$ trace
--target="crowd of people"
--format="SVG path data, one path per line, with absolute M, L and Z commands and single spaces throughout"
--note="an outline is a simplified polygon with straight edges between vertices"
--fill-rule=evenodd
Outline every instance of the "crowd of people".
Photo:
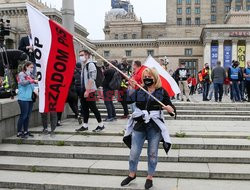
M 220 61 L 217 61 L 217 65 L 213 68 L 210 68 L 209 64 L 205 62 L 204 68 L 195 76 L 194 74 L 190 74 L 190 71 L 186 68 L 185 63 L 181 63 L 180 67 L 173 73 L 173 77 L 176 81 L 180 88 L 181 92 L 182 93 L 178 94 L 176 98 L 179 100 L 179 95 L 181 96 L 181 101 L 184 101 L 184 94 L 187 102 L 191 102 L 189 96 L 195 94 L 195 93 L 202 94 L 202 101 L 211 101 L 214 96 L 214 102 L 222 102 L 223 95 L 230 96 L 230 100 L 233 102 L 243 102 L 247 101 L 250 102 L 250 61 L 247 61 L 247 65 L 246 68 L 240 67 L 239 61 L 232 61 L 232 66 L 226 69 L 222 66 Z

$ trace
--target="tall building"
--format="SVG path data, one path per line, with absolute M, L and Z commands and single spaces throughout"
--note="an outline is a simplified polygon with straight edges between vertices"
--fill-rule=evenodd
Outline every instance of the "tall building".
M 166 0 L 166 22 L 145 23 L 137 17 L 133 9 L 126 11 L 126 9 L 119 7 L 114 7 L 106 14 L 104 31 L 105 35 L 105 40 L 99 40 L 93 41 L 97 48 L 98 52 L 106 58 L 110 60 L 114 59 L 119 60 L 125 55 L 130 62 L 137 60 L 145 61 L 149 53 L 156 58 L 162 58 L 167 57 L 170 63 L 169 70 L 175 70 L 180 63 L 184 62 L 194 75 L 203 67 L 204 63 L 208 63 L 212 66 L 216 65 L 217 59 L 221 61 L 225 67 L 230 66 L 232 60 L 240 60 L 242 68 L 245 66 L 246 60 L 250 60 L 250 0 Z

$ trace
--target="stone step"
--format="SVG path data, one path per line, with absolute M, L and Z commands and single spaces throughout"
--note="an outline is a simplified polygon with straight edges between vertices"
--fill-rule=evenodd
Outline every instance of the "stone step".
M 199 102 L 173 102 L 174 105 L 178 107 L 178 106 L 182 106 L 186 107 L 184 106 L 201 107 L 227 107 L 232 108 L 232 107 L 236 108 L 240 108 L 245 107 L 249 108 L 250 104 L 249 102 L 232 103 L 224 103 L 208 102 L 201 103 Z M 104 102 L 102 101 L 97 101 L 97 105 L 104 105 Z M 121 103 L 117 102 L 114 102 L 115 107 L 116 105 L 121 106 Z
M 232 139 L 246 139 L 250 138 L 249 134 L 248 134 L 245 132 L 203 132 L 187 131 L 183 130 L 182 132 L 175 130 L 177 131 L 170 131 L 170 136 L 173 137 L 177 137 L 181 138 L 182 135 L 187 138 L 218 138 L 225 139 L 223 138 Z M 76 127 L 71 130 L 67 130 L 67 129 L 61 127 L 57 127 L 55 134 L 74 135 L 83 135 L 110 136 L 122 136 L 124 135 L 123 131 L 103 131 L 102 133 L 84 132 L 74 132 L 74 129 L 78 127 L 74 126 Z M 37 127 L 39 128 L 34 128 L 30 130 L 31 132 L 37 134 L 42 135 L 42 127 Z
M 43 172 L 45 173 L 36 172 L 14 171 L 0 170 L 0 187 L 9 189 L 13 189 L 18 188 L 18 190 L 22 189 L 49 190 L 105 190 L 123 190 L 127 189 L 134 190 L 144 190 L 145 178 L 137 177 L 137 179 L 131 183 L 128 187 L 120 187 L 120 183 L 124 178 L 124 176 L 108 176 L 96 175 L 76 174 L 58 173 L 60 174 L 53 173 Z M 165 178 L 154 178 L 154 187 L 150 190 L 212 190 L 249 190 L 250 181 L 234 180 L 211 180 L 205 179 Z
M 8 138 L 3 140 L 3 143 L 16 144 L 34 144 L 38 145 L 42 143 L 42 144 L 47 145 L 55 145 L 80 146 L 103 147 L 118 147 L 116 148 L 126 147 L 122 141 L 122 137 L 118 136 L 95 136 L 89 135 L 91 136 L 85 135 L 58 135 L 51 137 L 48 135 L 38 135 L 36 134 L 34 138 L 25 139 L 25 140 L 14 137 Z M 230 139 L 210 138 L 177 138 L 173 137 L 172 140 L 173 145 L 171 149 L 198 149 L 221 150 L 250 150 L 250 140 L 246 139 Z M 159 148 L 162 148 L 161 144 Z M 145 143 L 145 147 L 146 145 L 148 143 Z
M 203 111 L 207 110 L 211 110 L 224 111 L 226 110 L 227 111 L 231 110 L 232 111 L 250 111 L 250 105 L 247 107 L 226 107 L 210 106 L 182 106 L 176 105 L 174 106 L 178 109 L 177 110 L 205 110 Z M 104 104 L 101 104 L 97 105 L 98 109 L 106 109 L 106 106 Z M 116 109 L 123 109 L 121 105 L 117 104 L 114 105 Z M 130 107 L 131 106 L 128 106 L 129 110 L 131 110 Z
M 38 190 L 100 190 L 123 190 L 127 189 L 136 190 L 143 190 L 144 188 L 145 178 L 139 177 L 127 187 L 121 187 L 120 184 L 124 177 L 124 176 L 91 175 L 85 174 L 56 173 L 42 172 L 43 173 L 37 172 L 13 171 L 4 170 L 0 170 L 0 188 L 6 188 L 11 189 L 18 188 Z M 177 179 L 165 178 L 154 178 L 154 186 L 151 190 L 161 190 L 172 189 L 177 187 Z M 239 181 L 234 181 L 236 187 L 238 185 Z M 197 184 L 201 183 L 197 179 Z M 224 183 L 224 180 L 219 180 L 223 183 Z
M 179 116 L 184 115 L 194 115 L 192 116 L 199 115 L 231 115 L 236 116 L 234 115 L 243 116 L 248 116 L 250 115 L 250 111 L 241 111 L 223 110 L 217 111 L 219 110 L 204 110 L 200 109 L 202 110 L 177 110 L 177 113 Z M 116 109 L 116 113 L 119 114 L 123 114 L 124 112 L 124 110 L 122 109 Z M 101 109 L 98 109 L 102 114 L 107 113 L 107 109 L 105 108 Z M 165 115 L 169 115 L 166 113 L 165 111 Z
M 199 120 L 216 121 L 250 121 L 250 116 L 246 116 L 230 115 L 178 115 L 177 118 L 179 120 Z M 165 115 L 165 119 L 170 120 L 174 120 L 174 117 L 168 116 L 170 115 Z M 107 117 L 107 113 L 106 112 L 101 114 L 103 118 L 105 118 Z M 123 114 L 124 113 L 119 113 L 118 112 L 117 117 L 121 117 Z M 94 114 L 92 113 L 90 113 L 90 118 L 94 118 Z M 73 115 L 69 115 L 66 117 L 70 118 L 74 117 Z
M 129 158 L 129 154 L 130 150 L 128 148 L 98 147 L 83 147 L 61 146 L 39 145 L 20 145 L 8 144 L 4 144 L 0 146 L 0 155 L 3 156 L 29 157 L 55 158 L 80 159 L 87 159 L 114 160 L 127 161 Z M 173 150 L 170 151 L 167 157 L 163 149 L 159 149 L 159 162 L 174 162 L 207 163 L 242 163 L 250 164 L 250 151 L 220 150 L 191 150 L 187 149 Z M 147 161 L 147 149 L 144 148 L 141 155 L 141 161 Z
M 108 175 L 119 175 L 128 176 L 128 161 L 104 160 L 96 160 L 74 159 L 43 158 L 23 157 L 0 156 L 0 170 L 28 171 L 37 172 L 71 173 L 80 174 Z M 250 180 L 250 164 L 231 164 L 209 163 L 186 163 L 164 162 L 158 162 L 157 167 L 157 172 L 155 173 L 155 177 L 161 177 L 178 178 L 219 179 L 231 179 Z M 138 165 L 138 169 L 137 174 L 138 177 L 146 176 L 148 167 L 147 162 L 140 161 Z

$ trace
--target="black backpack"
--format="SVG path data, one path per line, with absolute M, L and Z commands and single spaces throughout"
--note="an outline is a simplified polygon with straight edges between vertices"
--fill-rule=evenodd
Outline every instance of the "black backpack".
M 95 62 L 93 62 L 96 68 L 97 72 L 97 76 L 95 81 L 97 89 L 98 87 L 99 89 L 100 85 L 101 87 L 104 79 L 104 75 L 101 67 L 97 66 Z M 87 76 L 89 80 L 89 63 L 86 65 L 86 67 L 88 75 L 88 76 Z
M 112 78 L 112 79 L 109 84 L 110 89 L 113 90 L 119 90 L 121 87 L 121 83 L 122 79 L 121 74 L 117 71 L 116 70 Z

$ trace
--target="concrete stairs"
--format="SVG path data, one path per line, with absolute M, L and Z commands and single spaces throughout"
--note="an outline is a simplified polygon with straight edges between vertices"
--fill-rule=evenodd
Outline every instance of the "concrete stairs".
M 177 109 L 178 116 L 178 120 L 194 120 L 225 121 L 225 120 L 230 121 L 250 121 L 250 103 L 217 103 L 213 102 L 199 103 L 188 103 L 176 102 L 174 103 Z M 99 111 L 100 111 L 103 118 L 107 117 L 107 111 L 105 106 L 103 102 L 99 101 L 97 103 Z M 124 112 L 123 111 L 121 104 L 118 102 L 114 102 L 114 107 L 115 105 L 117 115 L 118 117 L 122 116 Z M 165 115 L 165 119 L 166 119 L 170 120 L 175 118 L 170 117 L 166 112 Z M 91 117 L 94 118 L 94 113 L 90 113 Z M 73 116 L 74 115 L 69 115 L 69 118 Z
M 144 189 L 145 177 L 147 174 L 147 163 L 146 142 L 141 157 L 141 161 L 138 167 L 138 179 L 129 186 L 124 188 L 120 187 L 120 183 L 124 177 L 128 174 L 128 162 L 129 150 L 122 142 L 123 129 L 126 124 L 126 120 L 119 120 L 109 123 L 105 123 L 106 129 L 100 133 L 93 133 L 90 131 L 96 127 L 96 121 L 92 118 L 89 123 L 89 132 L 83 133 L 75 133 L 73 130 L 79 127 L 76 120 L 70 119 L 63 122 L 63 126 L 58 128 L 55 137 L 40 134 L 41 127 L 32 129 L 36 137 L 23 140 L 12 137 L 3 140 L 3 144 L 0 145 L 0 188 L 15 189 L 72 189 L 113 189 L 117 190 L 124 189 Z M 250 185 L 250 129 L 249 121 L 223 121 L 171 120 L 167 122 L 173 142 L 173 147 L 168 156 L 165 153 L 160 144 L 159 153 L 159 160 L 154 181 L 154 189 L 161 190 L 218 190 L 248 190 Z

